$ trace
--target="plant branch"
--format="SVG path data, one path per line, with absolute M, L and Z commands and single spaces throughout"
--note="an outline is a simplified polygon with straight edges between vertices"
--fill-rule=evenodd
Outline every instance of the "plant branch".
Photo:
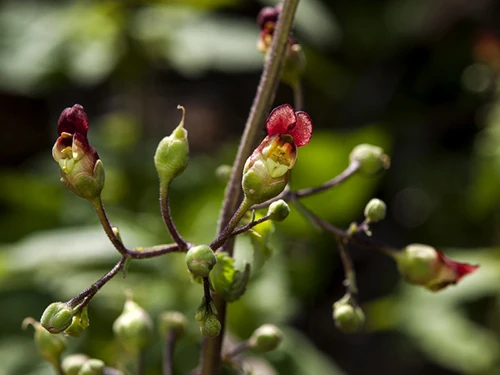
M 177 337 L 178 335 L 176 329 L 172 329 L 167 332 L 165 339 L 165 343 L 163 357 L 163 375 L 173 375 L 173 362 L 175 345 L 177 341 Z
M 347 239 L 338 237 L 337 239 L 339 250 L 340 257 L 343 265 L 345 275 L 344 284 L 346 288 L 349 295 L 353 297 L 356 297 L 358 293 L 355 269 L 351 258 L 347 250 Z
M 283 5 L 273 38 L 272 45 L 266 60 L 257 91 L 233 165 L 231 176 L 227 186 L 218 225 L 219 234 L 223 233 L 224 229 L 231 219 L 232 215 L 236 210 L 242 199 L 241 180 L 243 167 L 246 159 L 258 143 L 259 131 L 262 126 L 274 100 L 284 62 L 288 39 L 293 22 L 298 0 L 284 0 Z M 218 317 L 222 326 L 220 335 L 212 339 L 204 339 L 201 358 L 201 375 L 216 375 L 220 373 L 222 342 L 224 334 L 226 305 L 216 294 L 214 300 L 218 310 Z M 228 251 L 232 256 L 234 243 L 228 246 Z
M 259 219 L 251 222 L 234 230 L 231 234 L 231 237 L 234 237 L 245 232 L 249 230 L 257 225 L 269 220 L 270 215 L 265 215 Z
M 169 186 L 164 184 L 160 184 L 160 204 L 162 217 L 165 224 L 174 242 L 178 245 L 180 249 L 187 249 L 188 247 L 187 243 L 182 237 L 178 231 L 173 221 L 171 214 L 169 200 Z
M 230 220 L 216 240 L 213 241 L 209 246 L 215 251 L 226 243 L 228 239 L 232 237 L 234 229 L 243 217 L 248 210 L 250 208 L 251 204 L 248 200 L 244 199 Z

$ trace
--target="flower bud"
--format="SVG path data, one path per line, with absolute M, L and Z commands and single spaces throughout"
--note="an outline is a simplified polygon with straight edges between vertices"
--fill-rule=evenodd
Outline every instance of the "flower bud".
M 404 280 L 410 284 L 421 285 L 432 291 L 438 291 L 451 284 L 455 284 L 463 277 L 468 274 L 475 272 L 479 266 L 465 263 L 461 263 L 453 261 L 440 252 L 430 246 L 419 244 L 412 244 L 407 246 L 400 252 L 392 254 L 397 263 L 398 269 Z
M 181 122 L 174 130 L 171 135 L 166 137 L 161 140 L 157 148 L 154 158 L 155 165 L 161 184 L 168 185 L 174 178 L 178 176 L 184 171 L 188 164 L 189 152 L 189 147 L 187 137 L 187 131 L 184 127 L 185 111 L 184 107 L 179 106 L 177 107 L 183 111 Z
M 47 307 L 43 313 L 40 322 L 43 327 L 48 331 L 55 334 L 59 333 L 63 331 L 71 325 L 73 314 L 73 310 L 67 303 L 61 302 L 54 302 Z
M 272 203 L 271 204 L 268 209 L 267 215 L 269 215 L 269 219 L 276 222 L 280 222 L 284 220 L 289 216 L 290 210 L 289 206 L 285 201 L 280 199 Z
M 182 337 L 185 332 L 187 324 L 187 320 L 184 314 L 176 311 L 168 311 L 170 312 L 165 312 L 160 315 L 159 320 L 159 330 L 161 335 L 164 336 L 171 331 L 175 331 L 178 338 Z
M 270 324 L 265 324 L 256 329 L 253 333 L 249 340 L 250 346 L 251 347 L 262 352 L 267 352 L 276 349 L 282 341 L 283 337 L 282 331 L 274 325 Z
M 341 300 L 333 304 L 333 318 L 338 329 L 345 333 L 354 333 L 359 331 L 363 327 L 365 319 L 365 315 L 359 306 L 354 306 L 345 299 L 341 299 Z
M 113 325 L 113 331 L 118 340 L 122 343 L 125 348 L 130 351 L 135 353 L 147 346 L 150 341 L 153 327 L 151 319 L 147 312 L 132 300 L 127 300 L 125 303 L 123 312 L 116 320 Z
M 355 161 L 359 162 L 360 166 L 359 171 L 366 175 L 373 175 L 377 173 L 383 169 L 388 169 L 390 165 L 390 160 L 389 156 L 385 154 L 382 148 L 375 146 L 367 144 L 360 144 L 353 149 L 350 155 L 350 159 L 351 163 Z
M 23 326 L 25 327 L 30 324 L 34 327 L 35 331 L 34 340 L 35 340 L 35 344 L 41 356 L 55 366 L 59 366 L 59 360 L 62 353 L 66 348 L 67 344 L 66 339 L 62 335 L 52 334 L 45 329 L 40 323 L 31 318 L 24 319 Z
M 220 334 L 221 328 L 221 324 L 217 318 L 214 314 L 209 314 L 205 319 L 200 322 L 200 330 L 203 336 L 208 338 L 212 338 L 216 337 Z
M 77 195 L 90 201 L 99 197 L 104 186 L 105 178 L 103 165 L 96 151 L 90 144 L 87 137 L 88 127 L 88 121 L 87 116 L 81 105 L 75 104 L 73 107 L 65 109 L 61 114 L 58 124 L 59 137 L 54 145 L 52 152 L 54 160 L 59 164 L 61 171 L 61 181 Z
M 217 314 L 217 310 L 213 301 L 212 300 L 207 304 L 205 297 L 202 297 L 201 303 L 200 304 L 196 310 L 195 314 L 195 318 L 198 322 L 202 322 L 204 320 L 211 314 Z
M 381 200 L 374 198 L 369 201 L 365 208 L 364 213 L 365 217 L 369 222 L 374 223 L 378 222 L 384 219 L 386 215 L 386 204 Z
M 218 180 L 225 183 L 229 181 L 231 173 L 232 173 L 232 166 L 224 164 L 222 165 L 221 165 L 217 168 L 215 173 Z
M 185 258 L 186 264 L 189 270 L 193 275 L 201 277 L 207 277 L 214 266 L 217 262 L 217 258 L 213 250 L 209 246 L 205 245 L 198 245 L 190 248 L 186 254 Z
M 71 325 L 63 332 L 66 334 L 73 337 L 80 337 L 89 325 L 88 310 L 87 306 L 85 306 L 72 317 Z
M 98 359 L 88 359 L 83 365 L 78 373 L 78 375 L 104 375 L 104 372 L 105 366 L 104 362 Z
M 80 370 L 84 364 L 90 358 L 86 355 L 82 354 L 74 354 L 68 356 L 64 358 L 61 364 L 61 367 L 65 375 L 78 375 Z

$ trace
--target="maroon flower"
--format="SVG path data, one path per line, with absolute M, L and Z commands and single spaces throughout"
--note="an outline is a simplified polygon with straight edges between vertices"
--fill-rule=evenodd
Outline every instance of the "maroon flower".
M 295 112 L 292 106 L 288 104 L 284 104 L 274 109 L 270 114 L 266 122 L 266 128 L 269 136 L 276 134 L 288 134 L 292 136 L 295 143 L 298 147 L 304 146 L 310 141 L 312 134 L 312 122 L 309 116 L 306 112 L 300 111 Z
M 273 36 L 279 16 L 282 10 L 282 4 L 280 3 L 273 7 L 266 7 L 262 8 L 257 17 L 257 23 L 261 31 L 259 37 L 257 44 L 258 50 L 264 53 L 268 51 L 271 45 Z M 289 48 L 288 50 L 289 54 L 294 45 L 295 47 L 298 43 L 290 33 L 289 40 Z
M 58 130 L 59 136 L 52 150 L 54 160 L 59 164 L 62 177 L 61 181 L 78 195 L 86 199 L 91 199 L 99 196 L 104 184 L 104 171 L 97 152 L 90 144 L 87 137 L 88 127 L 88 118 L 81 105 L 75 104 L 74 106 L 63 110 L 58 121 Z

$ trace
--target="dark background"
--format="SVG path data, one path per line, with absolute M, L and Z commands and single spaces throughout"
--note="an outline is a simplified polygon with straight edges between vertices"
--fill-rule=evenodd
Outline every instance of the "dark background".
M 388 203 L 387 220 L 372 227 L 375 241 L 401 247 L 411 243 L 429 243 L 457 260 L 481 264 L 480 270 L 456 286 L 435 294 L 400 282 L 394 263 L 383 255 L 355 247 L 351 249 L 357 271 L 361 306 L 368 317 L 364 333 L 346 336 L 337 331 L 331 317 L 332 303 L 343 296 L 343 274 L 334 239 L 311 226 L 295 209 L 286 221 L 277 225 L 271 241 L 274 254 L 262 269 L 255 273 L 247 294 L 229 308 L 229 325 L 233 338 L 246 339 L 259 324 L 275 323 L 286 331 L 282 348 L 265 356 L 256 373 L 303 374 L 499 374 L 499 297 L 500 109 L 499 88 L 500 57 L 499 2 L 491 0 L 360 0 L 346 1 L 304 0 L 299 5 L 295 33 L 309 61 L 303 79 L 305 109 L 314 121 L 313 141 L 300 151 L 291 186 L 295 188 L 317 185 L 341 172 L 347 166 L 350 150 L 361 142 L 382 146 L 392 158 L 392 168 L 377 178 L 355 177 L 334 190 L 303 200 L 318 215 L 341 227 L 362 219 L 363 206 L 373 196 Z M 229 0 L 147 1 L 1 1 L 0 6 L 0 311 L 0 375 L 51 374 L 51 369 L 38 358 L 30 332 L 21 331 L 21 321 L 29 315 L 38 318 L 49 302 L 70 299 L 112 267 L 119 257 L 103 234 L 89 204 L 71 194 L 59 182 L 59 171 L 51 156 L 59 113 L 76 102 L 84 106 L 90 118 L 90 141 L 99 152 L 107 173 L 103 201 L 129 247 L 170 242 L 159 215 L 156 176 L 152 160 L 157 143 L 179 123 L 178 103 L 186 107 L 191 155 L 190 168 L 172 184 L 172 213 L 181 232 L 190 242 L 207 243 L 212 239 L 225 185 L 214 176 L 217 165 L 231 164 L 262 70 L 262 57 L 255 48 L 259 31 L 254 20 L 263 2 Z M 190 319 L 190 332 L 177 349 L 176 372 L 183 375 L 198 364 L 199 334 L 193 316 L 202 294 L 201 287 L 189 280 L 182 256 L 174 254 L 155 260 L 133 262 L 126 280 L 118 276 L 97 295 L 90 307 L 91 328 L 81 339 L 71 339 L 68 353 L 83 352 L 118 367 L 127 365 L 121 348 L 112 338 L 111 325 L 122 309 L 125 289 L 132 289 L 136 300 L 154 317 L 166 309 L 182 310 Z M 147 353 L 148 374 L 160 374 L 160 337 Z M 237 244 L 237 261 L 253 258 L 249 240 L 243 237 Z M 291 90 L 283 84 L 279 89 L 275 105 L 294 101 Z

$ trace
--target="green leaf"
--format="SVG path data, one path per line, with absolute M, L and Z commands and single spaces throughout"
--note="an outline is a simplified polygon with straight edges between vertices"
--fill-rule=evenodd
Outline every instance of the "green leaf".
M 234 268 L 234 259 L 230 257 L 228 253 L 222 252 L 217 254 L 218 261 L 210 273 L 210 279 L 212 284 L 212 288 L 227 301 L 231 302 L 236 300 L 244 294 L 250 275 L 250 266 L 246 261 L 243 272 Z

